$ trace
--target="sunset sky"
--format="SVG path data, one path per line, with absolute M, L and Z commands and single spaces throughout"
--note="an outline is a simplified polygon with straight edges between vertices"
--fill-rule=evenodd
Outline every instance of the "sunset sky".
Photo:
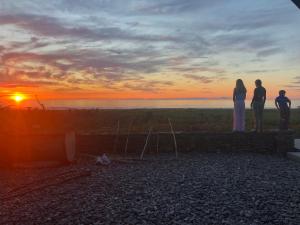
M 237 77 L 245 81 L 250 97 L 254 86 L 254 79 L 261 78 L 271 97 L 276 95 L 279 89 L 285 88 L 291 98 L 300 98 L 300 11 L 290 0 L 137 0 L 17 0 L 0 0 L 0 96 L 8 96 L 14 93 L 23 93 L 29 98 L 37 94 L 41 99 L 63 99 L 102 98 L 106 99 L 121 98 L 217 98 L 230 97 Z

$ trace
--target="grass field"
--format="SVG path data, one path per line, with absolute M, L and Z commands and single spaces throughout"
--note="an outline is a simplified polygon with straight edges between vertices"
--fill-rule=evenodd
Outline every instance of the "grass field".
M 170 131 L 168 120 L 169 117 L 176 131 L 198 131 L 221 132 L 232 130 L 232 109 L 135 109 L 133 110 L 93 110 L 49 111 L 31 110 L 33 111 L 21 110 L 18 111 L 14 110 L 0 111 L 1 127 L 1 132 L 42 132 L 51 133 L 64 132 L 68 130 L 74 130 L 80 133 L 115 133 L 119 122 L 120 133 L 127 133 L 130 125 L 132 123 L 131 132 L 147 132 L 151 125 L 155 131 Z M 264 125 L 265 129 L 277 129 L 278 126 L 279 114 L 276 110 L 269 109 L 264 112 Z M 294 109 L 292 110 L 290 127 L 296 131 L 297 134 L 300 138 L 300 109 Z M 246 124 L 247 130 L 252 130 L 254 121 L 252 111 L 247 110 L 246 115 Z

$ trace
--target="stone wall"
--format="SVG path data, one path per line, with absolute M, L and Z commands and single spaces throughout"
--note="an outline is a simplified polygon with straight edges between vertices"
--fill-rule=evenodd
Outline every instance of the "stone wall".
M 187 153 L 191 151 L 206 152 L 258 152 L 284 155 L 294 147 L 294 133 L 290 131 L 283 132 L 270 131 L 262 133 L 247 132 L 243 133 L 222 133 L 178 132 L 175 134 L 179 153 Z M 13 162 L 18 162 L 44 160 L 66 161 L 65 134 L 41 135 L 0 135 L 0 165 L 9 164 Z M 98 155 L 102 153 L 113 153 L 124 154 L 128 135 L 121 135 L 103 134 L 101 135 L 76 135 L 76 142 L 75 144 L 76 152 Z M 153 133 L 150 137 L 146 153 L 151 153 L 174 152 L 174 141 L 171 133 Z M 147 134 L 130 134 L 128 140 L 128 144 L 127 153 L 132 154 L 140 154 L 145 144 Z
M 294 146 L 294 133 L 291 131 L 282 132 L 272 131 L 261 133 L 250 132 L 240 133 L 208 133 L 192 132 L 188 133 L 178 132 L 175 134 L 178 148 L 178 151 L 186 153 L 191 151 L 210 152 L 255 152 L 283 154 L 292 150 Z M 77 135 L 76 140 L 77 151 L 90 154 L 113 153 L 124 153 L 126 144 L 127 135 L 120 135 L 118 136 L 109 134 L 111 135 Z M 153 133 L 150 137 L 147 152 L 170 152 L 174 151 L 174 141 L 171 133 Z M 140 153 L 144 147 L 147 136 L 147 134 L 130 134 L 128 140 L 128 144 L 127 153 Z

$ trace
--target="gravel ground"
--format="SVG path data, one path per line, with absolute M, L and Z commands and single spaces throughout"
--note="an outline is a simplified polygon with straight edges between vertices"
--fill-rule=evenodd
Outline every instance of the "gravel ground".
M 89 169 L 93 172 L 91 176 L 81 178 L 56 186 L 49 187 L 26 195 L 1 202 L 0 209 L 0 224 L 52 224 L 185 224 L 300 224 L 300 164 L 286 159 L 273 156 L 254 154 L 190 154 L 188 155 L 180 155 L 180 159 L 175 160 L 173 155 L 164 155 L 157 157 L 149 157 L 144 162 L 136 161 L 129 163 L 115 162 L 108 167 L 97 166 L 90 160 L 81 160 L 78 164 L 67 167 L 44 169 L 28 169 L 0 170 L 0 193 L 2 197 L 10 190 L 30 181 L 54 175 L 70 170 L 84 170 Z

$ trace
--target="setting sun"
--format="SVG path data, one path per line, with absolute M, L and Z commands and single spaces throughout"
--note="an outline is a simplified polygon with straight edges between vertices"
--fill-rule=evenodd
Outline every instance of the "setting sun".
M 13 100 L 17 103 L 18 103 L 22 102 L 25 98 L 25 96 L 23 94 L 17 93 L 15 94 L 10 98 Z

